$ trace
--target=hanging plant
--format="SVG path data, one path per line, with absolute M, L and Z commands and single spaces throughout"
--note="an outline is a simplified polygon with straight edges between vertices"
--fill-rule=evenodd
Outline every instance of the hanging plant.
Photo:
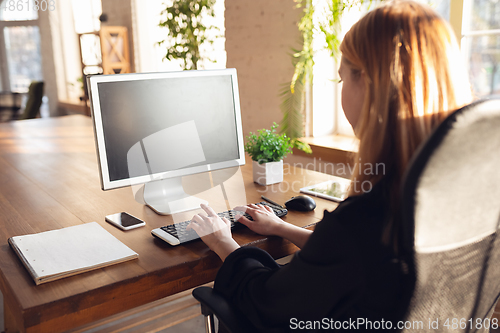
M 200 52 L 200 46 L 208 44 L 212 45 L 218 36 L 210 37 L 208 32 L 219 30 L 215 25 L 205 25 L 202 18 L 211 17 L 215 17 L 214 6 L 216 0 L 171 0 L 169 5 L 161 11 L 161 15 L 166 18 L 160 21 L 159 26 L 168 28 L 168 34 L 169 38 L 158 42 L 157 45 L 167 44 L 167 52 L 164 59 L 173 60 L 181 59 L 184 62 L 182 66 L 184 70 L 198 69 L 199 63 L 205 61 L 216 62 L 214 60 Z
M 298 2 L 297 7 L 302 8 L 304 13 L 298 25 L 299 31 L 301 32 L 303 40 L 302 50 L 293 50 L 293 60 L 295 68 L 291 83 L 285 84 L 283 89 L 280 94 L 282 98 L 282 102 L 280 107 L 283 113 L 283 118 L 281 122 L 281 133 L 285 133 L 292 141 L 293 146 L 308 153 L 312 152 L 310 146 L 298 139 L 303 136 L 305 100 L 305 86 L 311 82 L 312 71 L 314 63 L 313 57 L 314 53 L 312 47 L 314 27 L 313 19 L 314 9 L 312 4 L 312 0 L 294 0 Z
M 303 8 L 303 15 L 298 25 L 299 30 L 302 36 L 303 42 L 301 50 L 293 50 L 293 61 L 295 69 L 291 82 L 286 84 L 280 94 L 282 98 L 281 109 L 283 113 L 283 118 L 281 122 L 281 131 L 291 138 L 295 148 L 311 153 L 311 147 L 307 144 L 297 139 L 303 136 L 306 86 L 311 85 L 312 83 L 314 60 L 313 39 L 314 32 L 321 32 L 318 35 L 325 39 L 327 49 L 329 50 L 332 57 L 337 57 L 340 43 L 340 20 L 343 13 L 355 6 L 359 6 L 369 1 L 371 4 L 372 0 L 329 0 L 328 9 L 325 15 L 326 20 L 315 23 L 313 19 L 315 9 L 312 0 L 295 0 L 298 8 Z

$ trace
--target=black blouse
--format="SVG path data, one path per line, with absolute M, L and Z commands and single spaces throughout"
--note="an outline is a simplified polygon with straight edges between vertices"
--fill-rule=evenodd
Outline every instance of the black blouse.
M 407 301 L 402 295 L 403 279 L 402 266 L 388 246 L 383 245 L 381 241 L 383 228 L 389 213 L 389 209 L 385 198 L 383 185 L 380 181 L 370 192 L 357 196 L 350 197 L 344 201 L 332 212 L 325 211 L 323 219 L 318 224 L 304 247 L 296 253 L 289 264 L 282 266 L 278 265 L 268 253 L 255 247 L 242 247 L 230 254 L 226 259 L 216 277 L 214 288 L 221 293 L 245 314 L 261 332 L 275 332 L 296 331 L 302 328 L 310 331 L 343 327 L 342 332 L 349 328 L 355 331 L 382 331 L 390 325 L 395 328 L 402 315 Z

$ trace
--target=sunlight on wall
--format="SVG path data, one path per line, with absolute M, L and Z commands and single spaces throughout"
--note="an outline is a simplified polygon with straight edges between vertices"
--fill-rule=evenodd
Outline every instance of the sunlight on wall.
M 312 136 L 316 137 L 330 134 L 335 132 L 335 121 L 334 104 L 337 98 L 336 93 L 336 86 L 338 85 L 334 80 L 338 77 L 336 73 L 337 69 L 334 62 L 331 57 L 325 41 L 320 31 L 316 30 L 313 36 L 314 61 L 315 63 L 313 70 L 313 87 L 312 91 L 313 97 L 313 121 Z M 322 0 L 315 0 L 313 4 L 315 8 L 315 14 L 313 19 L 316 25 L 320 22 L 324 22 L 326 18 L 324 14 L 328 7 L 328 1 Z
M 343 112 L 341 105 L 341 84 L 337 83 L 339 63 L 330 56 L 330 51 L 326 49 L 326 43 L 323 36 L 318 32 L 315 33 L 313 45 L 315 52 L 314 59 L 315 63 L 314 67 L 313 90 L 313 129 L 312 136 L 317 137 L 332 134 L 338 134 L 350 136 L 354 136 L 353 131 Z M 355 22 L 362 16 L 366 9 L 355 6 L 350 10 L 345 12 L 341 20 L 340 40 Z M 325 12 L 327 14 L 328 0 L 315 0 L 315 22 L 326 22 Z

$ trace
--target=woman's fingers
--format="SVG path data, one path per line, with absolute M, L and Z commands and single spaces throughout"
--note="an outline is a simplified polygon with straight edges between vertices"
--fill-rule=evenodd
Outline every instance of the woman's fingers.
M 198 225 L 196 221 L 195 222 L 194 215 L 190 222 L 186 227 L 186 230 L 188 230 L 192 229 L 196 231 L 194 227 L 195 223 L 198 227 Z
M 254 209 L 261 209 L 262 205 L 255 204 L 252 204 L 248 205 L 248 206 Z
M 199 235 L 200 230 L 200 226 L 194 221 L 193 220 L 186 226 L 186 230 L 191 230 L 191 229 L 198 233 Z
M 256 221 L 264 221 L 261 219 L 274 214 L 272 208 L 266 205 L 255 204 L 251 204 L 246 206 L 238 206 L 233 209 L 240 213 L 235 216 L 236 220 L 250 228 L 256 225 Z M 199 234 L 201 233 L 206 234 L 214 232 L 223 228 L 221 224 L 216 221 L 219 217 L 210 206 L 202 204 L 201 207 L 209 216 L 198 214 L 193 217 L 189 227 L 195 230 Z M 222 220 L 226 226 L 230 226 L 231 224 L 229 220 L 223 217 Z M 252 217 L 253 221 L 244 216 L 244 212 Z
M 244 212 L 248 212 L 246 211 L 251 207 L 247 206 L 237 206 L 233 209 L 235 210 Z
M 209 215 L 207 216 L 217 216 L 217 213 L 209 206 L 205 204 L 202 204 L 200 205 L 203 210 Z
M 203 216 L 199 214 L 197 214 L 193 216 L 192 221 L 194 221 L 198 223 L 198 224 L 203 223 L 206 221 L 206 217 Z
M 253 221 L 249 220 L 248 218 L 243 215 L 240 215 L 236 217 L 237 221 L 245 225 L 245 226 L 249 226 Z
M 226 224 L 227 225 L 230 227 L 231 226 L 231 222 L 227 219 L 228 218 L 222 217 L 222 219 Z
M 250 204 L 246 206 L 238 206 L 234 208 L 234 210 L 241 211 L 245 213 L 247 213 L 253 217 L 253 213 L 254 213 L 262 209 L 261 207 L 263 207 L 260 205 Z
M 251 217 L 253 214 L 254 209 L 251 208 L 247 206 L 238 206 L 233 209 L 234 210 L 236 211 L 236 218 L 238 221 L 240 217 L 245 213 L 249 214 Z
M 272 208 L 270 206 L 261 204 L 253 204 L 252 207 L 258 210 L 263 211 L 273 212 Z
M 205 216 L 198 214 L 193 216 L 190 223 L 186 226 L 186 229 L 191 229 L 195 230 L 201 237 L 201 232 L 207 228 L 207 224 L 211 223 L 210 222 L 209 218 Z
M 207 217 L 203 214 L 197 214 L 193 216 L 190 223 L 188 224 L 187 229 L 195 230 L 200 237 L 215 233 L 227 228 L 231 226 L 230 221 L 225 218 L 221 219 L 215 212 L 212 208 L 207 205 L 202 204 L 201 206 L 208 215 Z

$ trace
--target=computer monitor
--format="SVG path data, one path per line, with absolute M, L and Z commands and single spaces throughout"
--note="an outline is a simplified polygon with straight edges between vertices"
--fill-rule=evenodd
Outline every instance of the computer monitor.
M 101 186 L 105 190 L 145 183 L 144 190 L 144 202 L 159 214 L 170 214 L 197 208 L 204 201 L 186 193 L 182 186 L 182 176 L 243 165 L 245 160 L 236 69 L 224 70 L 186 71 L 159 73 L 143 73 L 89 76 L 87 80 L 98 156 Z

